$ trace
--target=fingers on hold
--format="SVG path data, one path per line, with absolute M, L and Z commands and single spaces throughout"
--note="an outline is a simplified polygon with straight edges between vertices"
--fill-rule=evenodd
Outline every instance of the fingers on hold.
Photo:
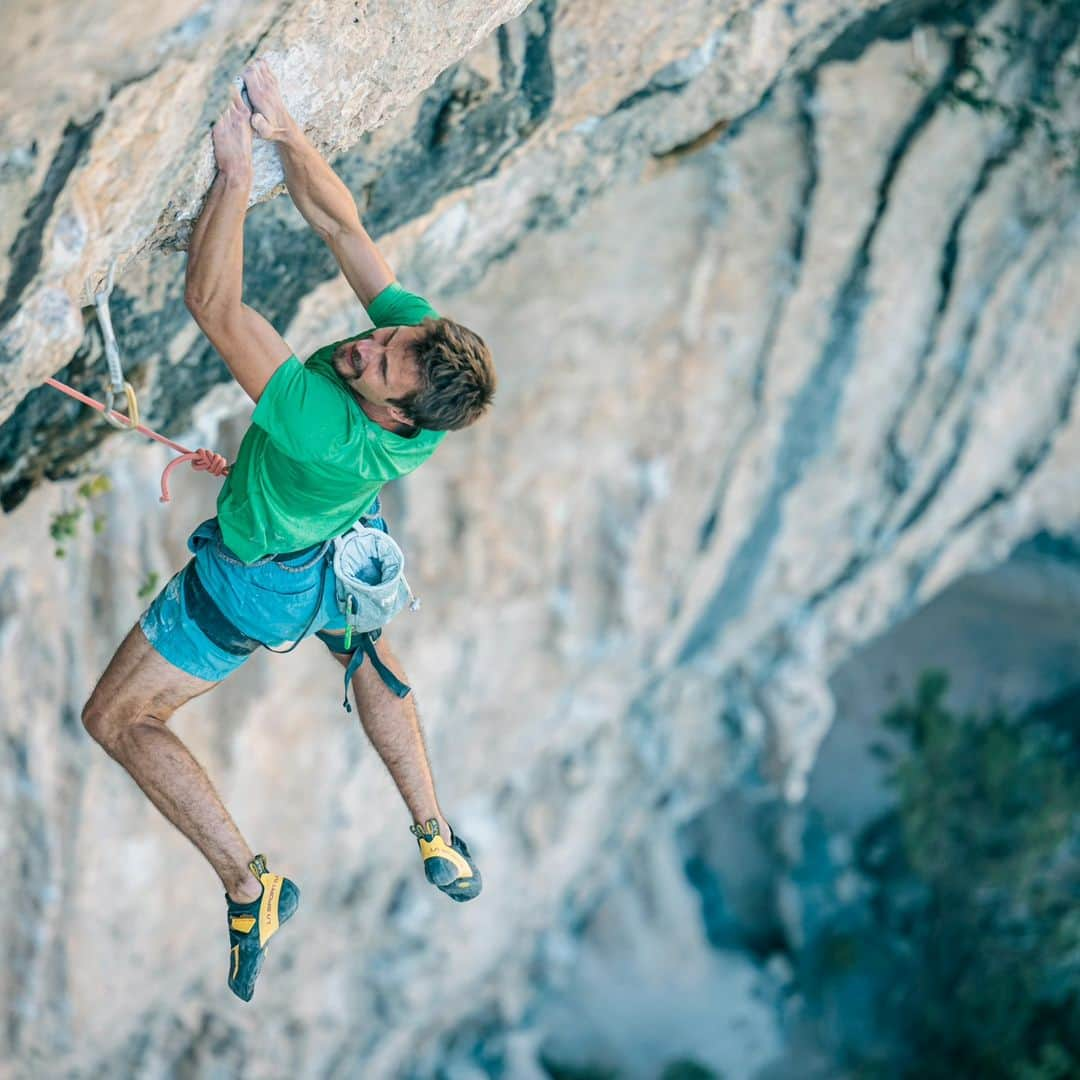
M 234 85 L 231 89 L 231 99 L 229 108 L 236 109 L 242 114 L 250 111 L 248 106 L 242 96 L 240 89 Z

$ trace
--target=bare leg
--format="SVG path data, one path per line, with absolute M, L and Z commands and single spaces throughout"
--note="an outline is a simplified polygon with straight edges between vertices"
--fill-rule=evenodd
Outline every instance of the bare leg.
M 102 676 L 83 711 L 83 724 L 94 739 L 126 770 L 164 816 L 196 846 L 213 867 L 232 899 L 251 901 L 261 894 L 261 886 L 247 867 L 253 855 L 205 773 L 181 740 L 166 725 L 178 707 L 218 685 L 182 672 L 154 650 L 137 624 L 128 634 Z
M 432 818 L 438 821 L 441 833 L 448 841 L 452 835 L 439 806 L 413 693 L 401 700 L 388 689 L 369 660 L 365 660 L 353 676 L 352 685 L 362 727 L 389 771 L 414 821 L 421 824 Z M 387 643 L 385 630 L 376 645 L 380 660 L 403 681 L 407 682 L 403 667 Z M 341 654 L 333 655 L 346 668 L 350 658 Z

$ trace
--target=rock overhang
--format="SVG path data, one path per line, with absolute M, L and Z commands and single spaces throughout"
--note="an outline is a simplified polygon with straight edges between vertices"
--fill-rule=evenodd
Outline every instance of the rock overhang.
M 132 380 L 153 389 L 146 413 L 157 424 L 183 428 L 203 395 L 224 377 L 211 347 L 188 332 L 178 257 L 214 171 L 208 128 L 232 78 L 251 54 L 267 55 L 278 70 L 293 110 L 354 191 L 372 236 L 382 237 L 430 213 L 434 206 L 530 156 L 553 161 L 549 191 L 534 180 L 517 207 L 492 213 L 491 222 L 468 221 L 472 236 L 462 245 L 468 265 L 423 274 L 447 289 L 474 280 L 531 228 L 562 223 L 599 190 L 652 161 L 691 152 L 724 134 L 731 119 L 749 115 L 780 77 L 811 64 L 842 34 L 870 40 L 888 26 L 889 5 L 866 0 L 827 0 L 801 5 L 735 3 L 686 9 L 677 21 L 635 16 L 623 4 L 515 0 L 495 5 L 426 6 L 401 15 L 374 5 L 327 3 L 257 11 L 240 26 L 212 3 L 185 13 L 148 47 L 145 27 L 134 65 L 117 35 L 112 53 L 99 41 L 84 45 L 96 78 L 82 78 L 70 97 L 45 95 L 38 139 L 26 144 L 28 98 L 9 89 L 8 99 L 22 121 L 8 125 L 7 179 L 9 249 L 0 322 L 0 505 L 9 510 L 40 480 L 73 474 L 105 433 L 64 404 L 39 402 L 41 379 L 57 373 L 94 389 L 103 364 L 90 296 L 113 259 L 119 267 L 113 318 Z M 281 202 L 282 172 L 271 147 L 257 144 L 253 206 L 246 229 L 245 299 L 285 329 L 307 291 L 338 272 L 327 253 Z M 899 4 L 901 24 L 931 5 Z M 169 392 L 156 375 L 168 365 Z M 355 78 L 361 56 L 367 77 Z

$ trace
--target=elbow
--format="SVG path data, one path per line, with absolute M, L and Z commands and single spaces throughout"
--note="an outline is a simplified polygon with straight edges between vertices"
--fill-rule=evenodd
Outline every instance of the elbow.
M 193 281 L 186 282 L 184 297 L 185 306 L 192 315 L 196 316 L 209 305 L 209 300 Z
M 204 299 L 200 298 L 197 294 L 185 294 L 185 305 L 192 318 L 199 327 L 204 329 L 211 320 L 211 309 Z
M 188 310 L 197 320 L 204 315 L 211 315 L 220 310 L 228 310 L 239 306 L 242 297 L 240 282 L 232 283 L 213 278 L 209 280 L 197 274 L 187 276 L 185 283 L 184 302 Z
M 193 256 L 189 253 L 185 275 L 184 303 L 188 310 L 193 314 L 205 304 L 206 283 Z
M 211 324 L 215 325 L 230 321 L 231 316 L 239 313 L 243 306 L 239 298 L 207 297 L 192 291 L 185 291 L 185 305 L 197 324 L 203 328 Z

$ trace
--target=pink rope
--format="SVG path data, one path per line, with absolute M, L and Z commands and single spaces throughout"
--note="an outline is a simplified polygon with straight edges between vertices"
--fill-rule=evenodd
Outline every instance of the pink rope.
M 170 501 L 168 486 L 169 475 L 174 468 L 185 461 L 189 461 L 196 471 L 209 471 L 211 475 L 220 477 L 227 474 L 229 467 L 227 461 L 223 456 L 212 451 L 200 448 L 196 451 L 183 454 L 173 459 L 166 467 L 162 474 L 161 481 L 161 492 L 160 501 L 166 503 Z
M 223 456 L 205 449 L 193 451 L 159 434 L 146 426 L 140 424 L 135 426 L 134 430 L 177 451 L 181 456 L 176 458 L 167 465 L 162 475 L 161 482 L 162 493 L 160 502 L 169 502 L 168 477 L 174 467 L 184 461 L 189 461 L 197 471 L 207 471 L 216 476 L 222 476 L 228 473 L 229 465 Z M 45 382 L 71 397 L 103 413 L 107 410 L 104 405 L 90 398 L 71 387 L 53 378 L 47 378 Z M 114 410 L 110 410 L 111 415 L 119 421 L 128 420 L 125 415 Z

